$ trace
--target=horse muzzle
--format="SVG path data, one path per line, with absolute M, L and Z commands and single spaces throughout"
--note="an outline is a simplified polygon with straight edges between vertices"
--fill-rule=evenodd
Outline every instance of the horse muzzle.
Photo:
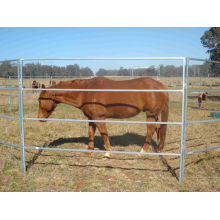
M 48 122 L 45 120 L 38 120 L 41 122 Z

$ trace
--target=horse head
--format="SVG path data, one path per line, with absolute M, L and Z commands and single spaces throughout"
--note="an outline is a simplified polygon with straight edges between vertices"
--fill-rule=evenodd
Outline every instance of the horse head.
M 50 91 L 43 90 L 40 94 L 38 101 L 39 99 L 38 119 L 39 118 L 48 118 L 52 113 L 56 107 L 57 105 L 57 103 L 53 98 L 51 91 Z M 45 85 L 43 84 L 42 83 L 42 88 L 45 89 Z M 40 120 L 41 122 L 45 122 L 45 120 Z

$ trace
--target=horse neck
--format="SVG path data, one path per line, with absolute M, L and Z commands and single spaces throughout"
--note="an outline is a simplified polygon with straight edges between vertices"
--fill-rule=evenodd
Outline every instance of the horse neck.
M 81 106 L 81 93 L 77 91 L 50 91 L 51 94 L 49 95 L 53 98 L 52 99 L 59 103 L 63 103 L 66 104 L 71 105 L 78 108 Z M 65 88 L 56 86 L 50 88 L 65 89 L 80 89 L 79 87 L 75 88 L 71 88 L 69 87 Z

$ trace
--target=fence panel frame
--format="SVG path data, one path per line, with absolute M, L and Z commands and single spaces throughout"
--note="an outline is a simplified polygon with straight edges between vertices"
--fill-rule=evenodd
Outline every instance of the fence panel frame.
M 20 142 L 21 160 L 21 164 L 22 172 L 25 173 L 26 171 L 25 153 L 24 142 L 24 122 L 23 117 L 24 119 L 23 102 L 23 81 L 22 72 L 23 62 L 20 58 L 19 60 L 18 65 L 18 80 L 19 98 L 19 113 L 20 131 Z
M 19 118 L 7 116 L 0 116 L 0 118 L 5 118 L 15 120 L 19 120 L 20 124 L 20 145 L 12 144 L 0 141 L 0 144 L 8 145 L 14 147 L 20 148 L 21 158 L 21 164 L 22 172 L 25 173 L 26 171 L 25 156 L 25 149 L 38 149 L 53 150 L 64 151 L 87 152 L 93 152 L 102 153 L 107 151 L 100 151 L 93 150 L 93 151 L 81 149 L 74 149 L 52 148 L 39 147 L 25 146 L 24 139 L 25 134 L 24 127 L 24 120 L 43 120 L 36 118 L 24 118 L 23 94 L 23 90 L 43 90 L 39 89 L 23 88 L 23 71 L 22 73 L 23 62 L 25 61 L 38 60 L 36 61 L 45 60 L 182 60 L 183 69 L 182 84 L 182 89 L 178 90 L 165 90 L 168 92 L 182 92 L 182 105 L 181 122 L 150 122 L 118 121 L 104 121 L 107 123 L 124 123 L 157 124 L 176 124 L 181 125 L 180 154 L 168 153 L 151 153 L 135 152 L 117 151 L 113 151 L 110 153 L 129 154 L 157 155 L 172 156 L 179 156 L 180 160 L 179 183 L 183 182 L 184 172 L 184 166 L 185 156 L 197 153 L 215 149 L 220 148 L 220 146 L 213 147 L 189 152 L 186 152 L 186 132 L 188 124 L 220 121 L 220 119 L 199 121 L 195 121 L 187 122 L 187 105 L 188 101 L 187 99 L 188 93 L 192 91 L 188 89 L 188 80 L 189 62 L 190 60 L 199 61 L 204 61 L 216 63 L 220 64 L 220 61 L 214 61 L 202 59 L 183 57 L 129 57 L 131 58 L 122 57 L 120 58 L 50 58 L 33 58 L 8 60 L 8 62 L 13 61 L 17 61 L 18 81 L 18 89 L 14 88 L 3 88 L 10 91 L 13 90 L 18 90 L 19 106 Z M 58 121 L 81 121 L 85 122 L 94 121 L 99 122 L 96 120 L 91 120 L 57 119 L 47 119 L 45 120 Z M 134 90 L 128 90 L 130 91 L 120 90 L 123 92 L 136 91 Z M 156 91 L 152 90 L 148 90 L 148 92 L 152 91 L 157 92 L 162 92 L 159 90 Z M 73 89 L 67 91 L 78 91 Z M 54 90 L 52 89 L 43 89 L 46 90 Z M 84 89 L 80 91 L 88 91 Z M 143 92 L 147 92 L 147 90 L 143 90 Z M 108 91 L 112 91 L 114 90 L 106 90 Z M 212 90 L 215 92 L 217 90 Z M 101 90 L 102 91 L 107 91 L 105 90 Z M 9 85 L 11 84 L 9 81 Z M 140 92 L 140 90 L 137 91 Z
M 20 59 L 19 65 L 21 65 L 19 68 L 19 76 L 21 81 L 19 85 L 19 89 L 21 95 L 19 100 L 21 103 L 19 108 L 20 109 L 20 119 L 21 123 L 20 124 L 21 144 L 22 166 L 22 171 L 25 172 L 25 149 L 43 149 L 39 147 L 28 147 L 24 145 L 24 130 L 23 126 L 24 120 L 43 120 L 36 118 L 23 118 L 23 90 L 50 90 L 73 91 L 97 91 L 102 92 L 107 91 L 116 92 L 120 91 L 121 92 L 160 92 L 164 91 L 171 92 L 180 92 L 182 93 L 182 115 L 185 115 L 185 98 L 186 97 L 185 92 L 186 88 L 185 87 L 185 81 L 186 57 L 157 57 L 159 58 L 153 57 L 144 57 L 142 58 L 69 58 L 65 59 L 65 58 L 46 59 L 40 58 L 42 59 Z M 23 61 L 29 61 L 32 60 L 182 60 L 183 70 L 183 78 L 182 89 L 178 90 L 109 90 L 111 89 L 105 90 L 100 90 L 96 89 L 92 90 L 84 89 L 41 89 L 23 88 L 22 83 L 23 78 L 22 75 L 22 69 Z M 180 177 L 179 182 L 182 182 L 184 169 L 184 164 L 185 152 L 184 148 L 185 138 L 185 119 L 180 122 L 143 122 L 121 121 L 104 121 L 110 123 L 131 123 L 154 124 L 177 124 L 182 126 L 181 133 L 181 137 L 184 137 L 181 139 L 180 154 L 168 153 L 155 153 L 129 152 L 111 151 L 111 153 L 135 154 L 154 155 L 177 156 L 181 157 Z M 91 122 L 91 121 L 96 122 L 103 122 L 99 120 L 75 120 L 65 119 L 65 121 L 78 121 Z M 89 150 L 85 150 L 81 149 L 80 150 L 72 149 L 65 149 L 65 151 L 91 152 Z M 64 121 L 63 119 L 45 119 L 51 121 Z M 92 152 L 102 153 L 106 151 L 97 151 L 93 150 Z M 58 150 L 64 150 L 63 148 Z

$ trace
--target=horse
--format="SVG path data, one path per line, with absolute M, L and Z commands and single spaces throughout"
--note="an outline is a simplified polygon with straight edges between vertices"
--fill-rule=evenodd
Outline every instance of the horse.
M 40 88 L 40 83 L 35 80 L 32 82 L 32 87 L 33 89 L 37 89 Z M 34 90 L 33 91 L 34 93 Z
M 129 118 L 134 116 L 141 112 L 146 112 L 146 121 L 151 122 L 158 122 L 159 115 L 161 115 L 161 122 L 167 122 L 169 109 L 168 107 L 169 101 L 168 92 L 164 91 L 138 92 L 133 91 L 129 92 L 95 91 L 52 91 L 42 90 L 39 97 L 38 117 L 43 119 L 39 121 L 45 121 L 44 118 L 48 118 L 55 109 L 58 104 L 62 103 L 73 106 L 81 110 L 89 120 L 104 120 L 108 118 Z M 53 86 L 49 87 L 53 89 L 99 89 L 103 90 L 106 89 L 129 90 L 167 90 L 166 86 L 160 82 L 148 77 L 119 81 L 112 80 L 104 77 L 97 77 L 89 79 L 78 79 L 67 81 L 62 81 Z M 140 152 L 147 152 L 153 136 L 156 131 L 157 134 L 157 139 L 158 143 L 156 151 L 159 152 L 163 150 L 165 143 L 167 124 L 147 124 L 147 133 L 146 140 Z M 96 129 L 97 127 L 104 142 L 106 152 L 105 157 L 110 157 L 110 152 L 112 148 L 110 144 L 107 130 L 106 123 L 102 122 L 89 122 L 89 126 L 88 133 L 89 137 L 88 150 L 94 150 L 94 138 Z M 43 84 L 42 88 L 47 88 Z
M 50 80 L 50 86 L 52 86 L 56 84 L 56 81 L 52 80 Z

